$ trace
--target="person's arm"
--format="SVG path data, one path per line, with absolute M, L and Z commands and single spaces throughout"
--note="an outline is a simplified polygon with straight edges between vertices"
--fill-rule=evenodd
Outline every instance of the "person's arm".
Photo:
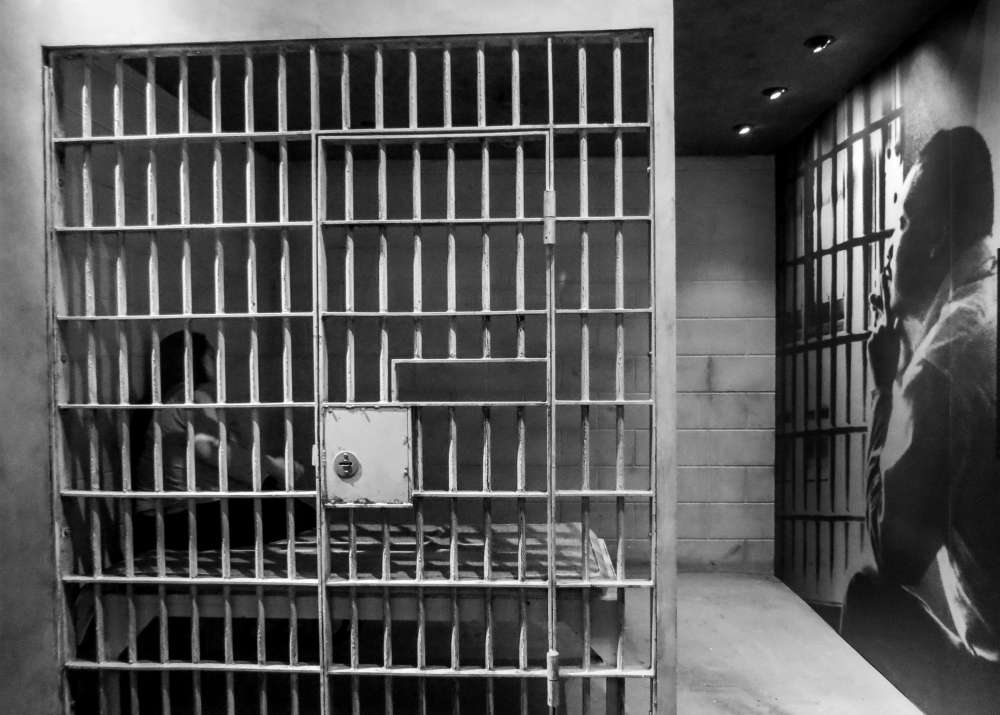
M 197 412 L 193 420 L 195 453 L 197 459 L 216 468 L 220 467 L 220 441 L 218 436 L 219 422 L 216 410 L 212 407 L 206 407 Z M 234 434 L 230 431 L 226 446 L 227 462 L 227 474 L 230 482 L 236 482 L 245 487 L 253 486 L 253 457 L 251 451 L 242 446 Z M 287 470 L 283 459 L 261 454 L 261 477 L 274 476 L 284 485 Z M 293 464 L 295 485 L 301 488 L 306 488 L 298 483 L 304 481 L 304 468 L 297 462 Z M 206 403 L 214 402 L 213 396 L 206 391 L 198 390 L 195 394 L 195 402 Z
M 884 384 L 875 388 L 869 431 L 867 478 L 867 524 L 873 552 L 880 574 L 892 581 L 905 585 L 916 585 L 944 542 L 947 529 L 949 458 L 950 383 L 946 375 L 928 363 L 923 363 L 904 391 Z

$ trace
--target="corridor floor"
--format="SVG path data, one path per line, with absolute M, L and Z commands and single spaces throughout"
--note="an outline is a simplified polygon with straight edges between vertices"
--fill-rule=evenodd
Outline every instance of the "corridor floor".
M 770 577 L 712 573 L 684 573 L 679 575 L 678 602 L 678 715 L 921 715 L 917 709 L 830 628 L 825 621 L 777 579 Z

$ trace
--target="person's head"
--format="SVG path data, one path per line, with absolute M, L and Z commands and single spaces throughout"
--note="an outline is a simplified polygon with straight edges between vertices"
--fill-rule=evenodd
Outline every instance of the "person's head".
M 917 162 L 907 176 L 900 199 L 899 221 L 891 245 L 891 306 L 898 315 L 918 315 L 929 305 L 954 260 L 969 246 L 991 234 L 994 219 L 993 178 L 990 152 L 983 137 L 972 127 L 964 126 L 937 132 L 920 152 Z
M 163 394 L 184 382 L 186 353 L 185 348 L 185 332 L 179 331 L 166 336 L 160 343 L 160 361 L 161 389 Z M 193 386 L 215 380 L 215 350 L 203 333 L 191 332 L 191 376 Z

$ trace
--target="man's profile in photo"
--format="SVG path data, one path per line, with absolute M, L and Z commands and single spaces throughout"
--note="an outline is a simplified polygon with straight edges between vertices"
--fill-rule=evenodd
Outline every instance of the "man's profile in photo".
M 997 249 L 992 237 L 994 217 L 993 169 L 989 149 L 978 131 L 968 126 L 938 131 L 921 150 L 899 196 L 899 221 L 887 251 L 879 292 L 870 299 L 877 320 L 867 346 L 873 386 L 868 446 L 866 522 L 877 568 L 856 573 L 847 590 L 841 624 L 841 635 L 929 715 L 997 713 L 1000 684 L 1000 471 L 997 434 Z

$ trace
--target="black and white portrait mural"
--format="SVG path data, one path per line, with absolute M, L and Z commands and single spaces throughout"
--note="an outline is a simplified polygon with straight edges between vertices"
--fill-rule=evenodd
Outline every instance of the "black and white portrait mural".
M 997 419 L 997 284 L 998 242 L 995 218 L 1000 178 L 1000 0 L 954 3 L 802 137 L 781 161 L 783 225 L 779 251 L 779 406 L 777 523 L 779 575 L 839 628 L 842 636 L 920 708 L 931 715 L 1000 713 L 1000 434 Z

